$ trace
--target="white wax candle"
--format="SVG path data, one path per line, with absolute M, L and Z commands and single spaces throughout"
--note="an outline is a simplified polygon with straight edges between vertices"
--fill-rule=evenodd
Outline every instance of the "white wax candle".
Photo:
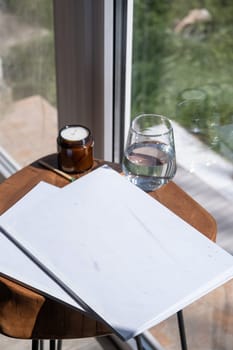
M 75 126 L 73 127 L 65 128 L 61 133 L 62 138 L 69 141 L 79 141 L 86 138 L 88 136 L 89 132 L 84 128 L 80 126 L 75 127 Z

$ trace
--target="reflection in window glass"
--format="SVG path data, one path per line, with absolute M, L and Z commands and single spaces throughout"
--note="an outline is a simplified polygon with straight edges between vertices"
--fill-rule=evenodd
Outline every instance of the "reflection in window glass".
M 218 229 L 217 242 L 232 254 L 233 252 L 233 240 L 232 236 L 233 218 L 233 92 L 233 5 L 233 1 L 208 0 L 192 1 L 180 0 L 172 1 L 134 0 L 132 95 L 132 117 L 142 113 L 151 113 L 164 114 L 170 118 L 174 127 L 178 171 L 174 179 L 185 191 L 189 193 L 213 215 L 217 222 Z M 232 283 L 215 293 L 205 300 L 198 303 L 192 308 L 188 308 L 185 316 L 188 333 L 188 341 L 190 348 L 217 349 L 222 348 L 231 350 L 233 341 L 230 316 L 226 313 L 227 298 L 231 295 L 233 287 Z M 178 340 L 172 331 L 174 324 L 170 321 L 155 328 L 152 332 L 160 340 L 166 349 L 176 349 Z M 214 318 L 215 306 L 224 319 L 224 323 L 216 324 Z M 202 332 L 205 336 L 191 337 L 193 328 L 198 335 Z M 229 315 L 233 311 L 229 305 Z M 203 323 L 200 315 L 203 311 Z M 212 329 L 219 329 L 214 333 Z
M 143 112 L 159 112 L 169 116 L 197 136 L 208 145 L 233 162 L 233 84 L 231 79 L 233 71 L 232 61 L 233 57 L 233 43 L 232 39 L 233 25 L 233 4 L 228 1 L 165 1 L 161 2 L 155 1 L 144 1 L 136 0 L 134 11 L 134 45 L 132 110 L 134 115 Z
M 233 67 L 232 63 L 233 55 L 233 42 L 232 38 L 233 26 L 233 3 L 228 1 L 191 1 L 187 2 L 182 0 L 172 1 L 168 0 L 164 2 L 135 0 L 134 13 L 133 59 L 132 88 L 132 116 L 142 113 L 152 113 L 163 114 L 172 119 L 175 131 L 178 164 L 199 177 L 231 201 L 233 197 L 232 175 L 233 171 L 233 87 L 232 79 Z
M 56 103 L 54 48 L 52 6 L 52 0 L 22 0 L 18 1 L 10 0 L 0 0 L 0 95 L 0 140 L 1 154 L 4 154 L 12 164 L 20 167 L 25 165 L 44 155 L 56 151 L 57 120 Z

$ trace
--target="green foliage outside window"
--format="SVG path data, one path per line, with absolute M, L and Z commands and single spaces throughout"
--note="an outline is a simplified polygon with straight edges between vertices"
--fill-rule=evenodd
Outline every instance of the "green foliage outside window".
M 53 25 L 53 0 L 6 0 L 1 3 L 3 10 L 13 16 L 12 21 L 14 17 L 17 22 L 30 27 L 34 30 L 39 32 L 33 38 L 20 42 L 9 48 L 2 58 L 3 64 L 4 78 L 7 84 L 11 87 L 13 99 L 16 100 L 37 94 L 39 94 L 49 101 L 51 104 L 56 105 L 55 63 Z
M 55 76 L 54 53 L 53 37 L 52 33 L 48 33 L 45 37 L 39 38 L 35 41 L 30 42 L 13 47 L 4 58 L 3 67 L 6 81 L 11 86 L 13 98 L 15 100 L 34 95 L 40 95 L 49 101 L 52 105 L 56 105 L 56 85 Z
M 5 9 L 21 18 L 28 23 L 35 25 L 42 26 L 49 29 L 52 29 L 53 21 L 52 17 L 53 13 L 52 9 L 53 9 L 53 0 L 5 0 L 3 1 Z
M 224 125 L 229 125 L 232 131 L 231 136 L 233 137 L 233 28 L 233 2 L 225 0 L 205 0 L 201 1 L 171 0 L 160 1 L 152 0 L 135 0 L 134 13 L 133 67 L 132 90 L 132 117 L 141 113 L 157 113 L 166 115 L 175 120 L 191 131 L 194 118 L 190 118 L 190 111 L 180 112 L 181 95 L 188 89 L 204 90 L 206 95 L 205 108 L 201 110 L 202 125 L 203 129 L 199 136 L 218 150 L 220 143 L 212 141 L 217 138 L 222 138 L 221 133 Z M 192 10 L 205 8 L 210 15 L 210 20 L 201 22 L 196 22 L 185 27 L 178 33 L 175 29 L 177 24 Z M 223 140 L 229 142 L 229 135 Z

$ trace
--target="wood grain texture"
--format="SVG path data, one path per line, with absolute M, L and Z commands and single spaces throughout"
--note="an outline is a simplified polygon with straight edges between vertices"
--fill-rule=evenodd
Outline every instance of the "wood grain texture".
M 13 337 L 28 339 L 32 338 L 37 339 L 60 339 L 77 338 L 98 336 L 110 333 L 109 327 L 63 304 L 47 298 L 8 279 L 0 277 L 0 331 L 4 334 Z M 160 189 L 149 194 L 167 207 L 212 240 L 216 240 L 216 223 L 209 213 L 176 185 L 172 182 Z M 63 187 L 69 183 L 67 180 L 53 172 L 40 166 L 38 161 L 24 168 L 9 178 L 0 185 L 0 215 L 9 208 L 41 181 L 45 181 L 58 187 Z M 104 164 L 108 164 L 117 171 L 121 170 L 119 165 L 95 159 L 92 170 Z M 43 158 L 43 160 L 57 168 L 57 155 L 53 154 Z M 74 175 L 78 178 L 86 173 Z
M 216 242 L 217 228 L 215 219 L 200 205 L 179 187 L 173 182 L 169 182 L 169 183 L 156 191 L 150 193 L 150 195 L 172 211 L 173 212 L 191 225 L 210 239 Z

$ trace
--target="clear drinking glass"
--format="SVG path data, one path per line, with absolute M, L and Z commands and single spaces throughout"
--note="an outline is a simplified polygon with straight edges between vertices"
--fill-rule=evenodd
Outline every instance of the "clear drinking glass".
M 152 191 L 160 187 L 165 184 L 173 178 L 176 172 L 176 161 L 173 129 L 171 123 L 167 117 L 161 115 L 151 114 L 143 114 L 136 117 L 132 122 L 129 132 L 123 159 L 123 172 L 130 181 L 146 192 Z

